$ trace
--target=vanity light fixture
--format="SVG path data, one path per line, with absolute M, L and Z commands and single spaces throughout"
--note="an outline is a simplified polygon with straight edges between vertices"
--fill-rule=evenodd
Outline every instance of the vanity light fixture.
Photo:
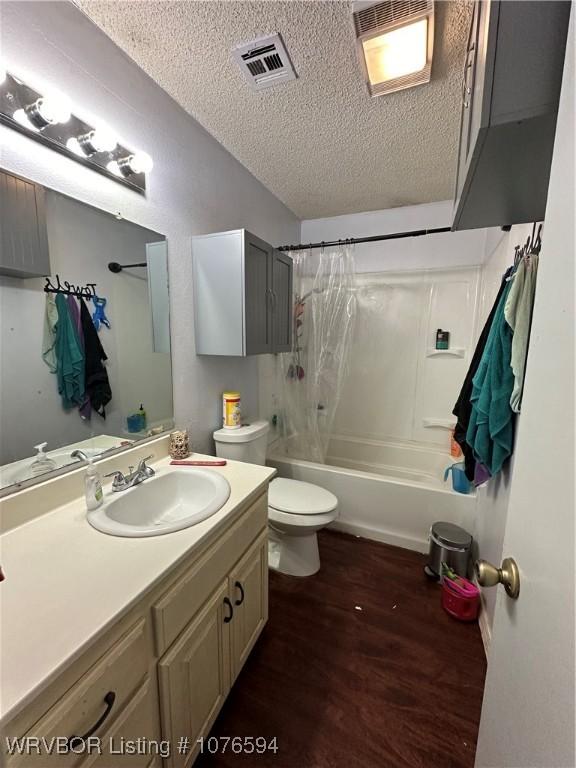
M 358 42 L 359 56 L 361 60 L 370 94 L 377 96 L 401 90 L 429 82 L 431 74 L 434 34 L 434 0 L 388 0 L 384 2 L 354 2 L 353 7 L 353 16 Z
M 87 121 L 72 112 L 69 100 L 62 94 L 51 89 L 39 91 L 25 82 L 8 69 L 0 68 L 0 122 L 103 175 L 144 195 L 146 188 L 146 174 L 152 170 L 153 165 L 152 158 L 146 153 L 122 145 L 112 129 L 98 121 Z

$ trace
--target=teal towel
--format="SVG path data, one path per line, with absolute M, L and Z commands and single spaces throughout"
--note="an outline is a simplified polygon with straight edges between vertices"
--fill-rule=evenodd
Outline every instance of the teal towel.
M 65 409 L 76 407 L 83 402 L 85 391 L 85 358 L 75 325 L 69 311 L 66 296 L 58 293 L 55 300 L 58 313 L 58 320 L 56 326 L 55 355 L 56 353 L 58 391 L 62 399 L 62 404 Z
M 505 460 L 511 455 L 513 447 L 513 415 L 510 405 L 510 400 L 514 385 L 514 376 L 511 366 L 512 330 L 505 319 L 504 310 L 511 284 L 509 283 L 504 290 L 497 308 L 481 362 L 473 379 L 473 386 L 471 398 L 472 411 L 465 441 L 471 446 L 476 460 L 484 465 L 492 476 L 500 471 Z

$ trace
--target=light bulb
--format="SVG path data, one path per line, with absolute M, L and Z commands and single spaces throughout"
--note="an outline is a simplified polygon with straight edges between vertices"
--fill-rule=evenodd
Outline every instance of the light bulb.
M 116 176 L 121 177 L 124 175 L 121 170 L 119 165 L 117 161 L 114 160 L 109 162 L 106 166 L 107 170 Z
M 39 96 L 36 101 L 28 105 L 23 109 L 19 109 L 14 112 L 13 117 L 15 121 L 29 129 L 36 131 L 44 129 L 49 125 L 67 122 L 71 116 L 70 106 L 68 101 L 64 96 L 54 93 L 48 96 Z
M 89 141 L 97 152 L 111 152 L 116 146 L 118 142 L 116 137 L 108 127 L 104 125 L 100 125 L 94 129 L 91 133 Z
M 39 128 L 33 125 L 24 109 L 17 109 L 13 114 L 13 119 L 18 123 L 29 130 L 36 132 L 39 132 Z
M 86 133 L 77 137 L 70 138 L 66 143 L 68 149 L 81 157 L 90 157 L 98 152 L 110 152 L 116 147 L 117 141 L 115 137 L 109 129 L 105 126 L 101 126 L 90 130 Z
M 66 147 L 75 154 L 81 157 L 85 157 L 84 153 L 77 138 L 71 136 L 66 143 Z
M 64 123 L 70 119 L 71 115 L 71 110 L 69 100 L 61 94 L 55 92 L 45 96 L 40 97 L 36 103 L 36 108 L 41 118 L 49 124 Z
M 152 169 L 153 165 L 152 159 L 146 152 L 136 152 L 108 163 L 107 168 L 113 174 L 127 178 L 134 174 L 147 173 Z
M 143 173 L 149 173 L 153 167 L 153 160 L 146 152 L 136 152 L 129 157 L 129 165 L 134 174 Z

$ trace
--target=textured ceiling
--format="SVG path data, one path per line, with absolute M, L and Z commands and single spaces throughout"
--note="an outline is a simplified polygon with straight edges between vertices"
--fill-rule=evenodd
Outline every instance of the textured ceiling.
M 452 196 L 456 164 L 462 71 L 471 6 L 468 1 L 436 2 L 436 29 L 432 79 L 429 84 L 387 96 L 369 97 L 357 59 L 350 3 L 337 1 L 247 2 L 172 2 L 76 0 L 78 5 L 163 88 L 300 218 L 313 218 L 448 199 Z M 254 93 L 230 54 L 233 46 L 273 32 L 281 32 L 299 79 Z

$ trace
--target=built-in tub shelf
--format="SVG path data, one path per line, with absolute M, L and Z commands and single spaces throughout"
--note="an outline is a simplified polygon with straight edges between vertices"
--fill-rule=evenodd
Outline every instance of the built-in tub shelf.
M 466 353 L 466 348 L 453 347 L 455 348 L 444 349 L 428 348 L 426 354 L 427 357 L 450 357 L 463 358 Z
M 422 419 L 422 423 L 424 428 L 439 428 L 451 430 L 455 427 L 456 423 L 455 419 L 430 417 L 426 417 Z

